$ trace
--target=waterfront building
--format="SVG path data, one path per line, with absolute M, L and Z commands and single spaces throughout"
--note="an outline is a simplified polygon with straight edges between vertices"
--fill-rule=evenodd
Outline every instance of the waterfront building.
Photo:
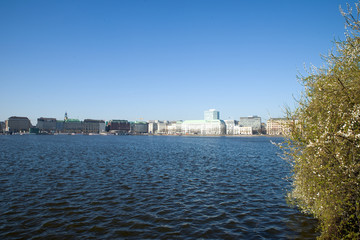
M 104 120 L 98 120 L 102 122 L 99 122 L 99 133 L 105 133 L 106 131 L 106 125 Z
M 156 133 L 159 134 L 167 134 L 167 131 L 168 121 L 157 121 L 157 129 Z
M 206 111 L 204 111 L 204 120 L 186 120 L 181 124 L 182 134 L 189 135 L 187 134 L 195 135 L 199 134 L 200 135 L 221 135 L 226 134 L 226 126 L 224 121 L 220 120 L 220 116 L 219 112 L 214 109 L 210 109 Z
M 143 134 L 148 133 L 148 124 L 147 122 L 139 121 L 134 121 L 136 122 L 131 122 L 130 125 L 131 129 L 131 133 L 136 134 Z
M 83 133 L 83 129 L 82 122 L 80 120 L 76 119 L 69 119 L 68 117 L 68 119 L 64 121 L 63 126 L 63 131 L 61 132 L 68 133 Z
M 224 121 L 226 128 L 226 134 L 229 135 L 234 135 L 234 127 L 238 125 L 238 121 L 234 120 L 224 120 Z
M 36 127 L 33 127 L 29 128 L 29 133 L 32 134 L 39 134 L 40 133 L 40 129 Z
M 27 117 L 21 117 L 13 116 L 11 117 L 5 121 L 5 130 L 8 132 L 14 133 L 19 132 L 28 132 L 30 128 L 32 125 L 30 121 Z
M 148 121 L 148 133 L 151 134 L 155 134 L 157 131 L 157 127 L 158 125 L 156 121 L 152 120 Z
M 242 127 L 238 125 L 234 126 L 233 136 L 234 135 L 251 135 L 253 134 L 253 130 L 252 127 Z
M 168 128 L 169 122 L 167 121 L 153 120 L 149 120 L 148 123 L 148 133 L 151 134 L 167 134 L 168 132 Z
M 58 120 L 56 122 L 56 132 L 59 133 L 63 132 L 64 128 L 64 121 Z
M 239 124 L 240 127 L 252 127 L 252 130 L 254 134 L 258 134 L 262 132 L 261 129 L 261 117 L 255 116 L 252 116 L 248 117 L 240 117 Z
M 176 122 L 176 134 L 181 134 L 182 130 L 182 125 L 183 121 L 181 120 L 177 121 Z
M 174 122 L 175 121 L 170 121 L 167 127 L 167 134 L 171 135 L 175 135 L 176 133 L 176 121 Z
M 217 111 L 214 109 L 211 109 L 204 111 L 204 120 L 220 120 L 220 115 L 219 111 Z
M 130 123 L 126 120 L 111 120 L 107 123 L 106 130 L 106 131 L 119 134 L 126 134 L 130 132 L 131 126 L 130 128 Z
M 100 133 L 105 132 L 105 121 L 103 120 L 97 120 L 89 119 L 85 119 L 82 123 L 82 132 L 85 133 Z
M 268 135 L 284 135 L 290 131 L 290 126 L 294 121 L 286 118 L 270 118 L 267 122 L 266 130 Z M 297 123 L 297 120 L 295 120 L 295 124 Z
M 209 135 L 222 135 L 226 133 L 226 129 L 224 121 L 220 120 L 187 120 L 182 123 L 182 133 L 186 135 L 190 134 Z
M 0 133 L 6 132 L 5 131 L 6 126 L 5 128 L 5 122 L 0 122 Z
M 47 118 L 41 117 L 37 119 L 37 123 L 36 127 L 38 128 L 40 132 L 49 132 L 47 133 L 55 132 L 57 129 L 57 122 L 56 118 Z
M 261 123 L 261 133 L 266 134 L 266 123 Z
M 172 121 L 168 123 L 167 128 L 167 134 L 174 135 L 183 133 L 182 132 L 182 125 L 183 121 Z

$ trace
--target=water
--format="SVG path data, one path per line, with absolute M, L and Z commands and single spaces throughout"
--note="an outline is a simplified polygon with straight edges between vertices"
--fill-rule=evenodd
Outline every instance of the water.
M 288 206 L 285 201 L 285 193 L 290 184 L 284 179 L 289 173 L 289 165 L 277 156 L 279 151 L 269 140 L 281 141 L 281 138 L 256 137 L 175 137 L 153 136 L 0 136 L 0 239 L 164 239 L 314 239 L 317 235 L 315 231 L 316 221 Z

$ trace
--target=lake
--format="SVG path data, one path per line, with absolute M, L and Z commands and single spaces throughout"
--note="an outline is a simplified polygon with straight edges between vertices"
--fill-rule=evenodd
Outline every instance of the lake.
M 257 137 L 207 137 L 163 136 L 108 136 L 58 135 L 52 136 L 30 135 L 0 136 L 0 239 L 189 239 L 313 239 L 317 237 L 316 226 L 317 222 L 310 217 L 287 205 L 285 197 L 290 184 L 287 178 L 290 173 L 290 165 L 279 157 L 280 150 L 269 141 L 281 142 L 283 138 Z

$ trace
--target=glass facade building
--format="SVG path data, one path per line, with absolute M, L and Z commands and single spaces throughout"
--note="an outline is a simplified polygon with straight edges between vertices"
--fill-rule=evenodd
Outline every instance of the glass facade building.
M 240 117 L 239 124 L 240 127 L 252 127 L 252 131 L 255 133 L 260 133 L 261 131 L 261 117 L 256 116 L 252 116 L 250 117 Z
M 204 120 L 210 120 L 208 121 L 215 120 L 220 120 L 220 115 L 219 111 L 217 111 L 214 109 L 210 109 L 206 111 L 204 111 Z

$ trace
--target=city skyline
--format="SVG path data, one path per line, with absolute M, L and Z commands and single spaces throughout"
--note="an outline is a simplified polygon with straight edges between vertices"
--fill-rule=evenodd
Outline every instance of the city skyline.
M 36 117 L 36 119 L 32 121 L 29 117 L 25 116 L 10 116 L 4 121 L 0 121 L 0 122 L 4 122 L 10 118 L 14 117 L 17 118 L 25 118 L 29 119 L 31 124 L 34 126 L 36 126 L 39 119 L 54 119 L 57 121 L 78 121 L 91 120 L 102 121 L 123 120 L 131 122 L 140 122 L 161 121 L 176 121 L 197 120 L 216 120 L 214 119 L 221 120 L 232 120 L 239 121 L 239 119 L 246 118 L 262 118 L 256 115 L 248 116 L 242 116 L 238 119 L 225 119 L 221 118 L 220 112 L 216 109 L 209 109 L 203 111 L 203 118 L 199 119 L 158 119 L 154 118 L 150 119 L 139 119 L 131 120 L 123 118 L 106 119 L 104 118 L 95 119 L 89 118 L 84 118 L 82 119 L 73 117 L 66 112 L 65 112 L 63 117 L 61 118 L 52 117 L 46 116 L 47 117 L 41 116 Z M 35 122 L 35 124 L 32 123 Z M 210 112 L 210 117 L 209 115 Z
M 71 118 L 146 120 L 158 119 L 171 120 L 202 119 L 204 109 L 214 108 L 220 111 L 222 119 L 238 119 L 243 116 L 259 115 L 264 121 L 270 118 L 283 116 L 282 108 L 287 105 L 292 107 L 302 88 L 295 75 L 305 72 L 303 64 L 319 66 L 323 64 L 320 54 L 326 55 L 333 46 L 331 41 L 344 38 L 344 20 L 339 11 L 339 5 L 346 9 L 346 1 L 263 1 L 251 2 L 215 1 L 79 1 L 0 1 L 0 82 L 2 91 L 0 95 L 0 122 L 11 116 L 26 116 L 34 123 L 38 117 L 51 117 L 62 119 L 66 111 Z M 348 1 L 352 6 L 354 1 Z
M 0 121 L 0 133 L 13 135 L 18 133 L 22 134 L 26 133 L 35 134 L 73 134 L 71 135 L 80 134 L 125 135 L 131 134 L 180 135 L 255 135 L 271 134 L 269 135 L 282 135 L 288 131 L 288 124 L 294 121 L 284 118 L 271 118 L 265 123 L 261 122 L 261 118 L 257 116 L 245 117 L 241 117 L 240 120 L 221 120 L 220 116 L 220 112 L 215 109 L 204 110 L 204 118 L 195 120 L 167 121 L 156 120 L 142 121 L 133 121 L 114 119 L 106 121 L 102 120 L 88 119 L 81 120 L 69 118 L 66 112 L 62 121 L 55 118 L 45 118 L 41 117 L 37 119 L 36 125 L 32 124 L 30 120 L 26 117 L 13 116 L 8 118 L 4 123 Z

